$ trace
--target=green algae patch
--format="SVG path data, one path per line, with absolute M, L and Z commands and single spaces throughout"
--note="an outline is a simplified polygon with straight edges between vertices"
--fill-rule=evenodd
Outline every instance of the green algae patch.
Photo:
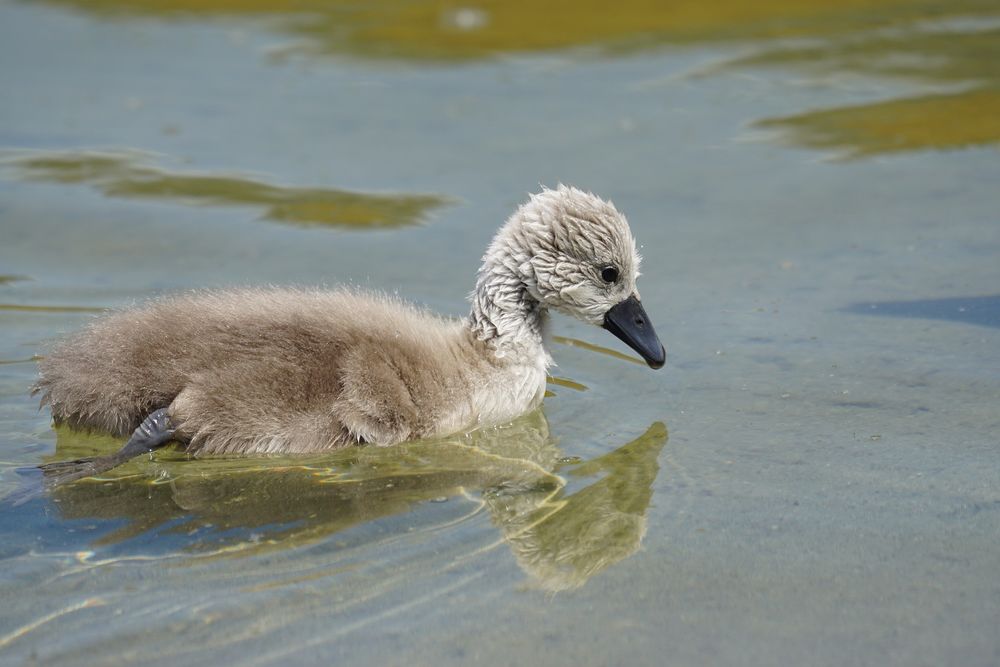
M 194 172 L 169 171 L 149 164 L 148 155 L 136 152 L 120 152 L 110 153 L 81 151 L 53 153 L 10 153 L 0 164 L 20 180 L 75 185 L 87 185 L 112 198 L 159 200 L 204 207 L 252 207 L 260 210 L 262 218 L 275 222 L 312 227 L 336 227 L 356 230 L 402 227 L 421 223 L 430 210 L 448 203 L 445 197 L 435 195 L 363 193 L 331 188 L 283 186 L 244 176 Z
M 824 109 L 797 115 L 761 121 L 759 127 L 781 130 L 790 142 L 812 148 L 836 151 L 843 157 L 849 159 L 896 152 L 932 149 L 956 149 L 1000 143 L 1000 89 L 985 89 L 949 94 L 924 95 L 862 105 Z

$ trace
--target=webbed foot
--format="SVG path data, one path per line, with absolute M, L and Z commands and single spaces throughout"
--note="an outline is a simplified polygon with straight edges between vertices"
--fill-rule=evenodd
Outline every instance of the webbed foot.
M 100 474 L 120 465 L 137 456 L 153 451 L 171 440 L 175 432 L 167 409 L 163 408 L 153 412 L 135 429 L 131 437 L 120 450 L 110 455 L 55 462 L 38 466 L 44 473 L 46 486 L 54 486 Z

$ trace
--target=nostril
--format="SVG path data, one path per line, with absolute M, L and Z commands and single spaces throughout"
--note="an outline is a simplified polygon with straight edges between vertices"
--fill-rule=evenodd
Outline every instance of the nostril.
M 644 319 L 640 317 L 636 317 L 634 321 L 635 324 L 640 327 L 644 325 Z

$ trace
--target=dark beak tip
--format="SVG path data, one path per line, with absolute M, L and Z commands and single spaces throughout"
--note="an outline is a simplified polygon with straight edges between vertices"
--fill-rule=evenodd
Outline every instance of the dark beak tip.
M 638 353 L 651 369 L 660 369 L 665 365 L 666 357 L 665 348 L 659 340 L 641 304 L 637 298 L 633 295 L 610 309 L 605 315 L 603 327 L 621 340 Z
M 660 354 L 654 357 L 646 359 L 647 363 L 649 367 L 655 370 L 662 368 L 665 364 L 666 360 L 666 356 L 665 349 L 661 346 Z

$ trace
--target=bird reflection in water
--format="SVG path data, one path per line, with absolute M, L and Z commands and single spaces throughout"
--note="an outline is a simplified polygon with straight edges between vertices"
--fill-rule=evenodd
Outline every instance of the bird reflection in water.
M 522 568 L 541 588 L 556 592 L 581 586 L 592 576 L 637 551 L 646 529 L 646 514 L 659 468 L 657 458 L 667 440 L 666 426 L 656 421 L 639 437 L 609 453 L 579 464 L 566 464 L 550 434 L 544 414 L 539 409 L 506 426 L 444 440 L 414 442 L 386 448 L 371 447 L 353 448 L 322 457 L 249 459 L 187 459 L 181 453 L 163 452 L 154 459 L 137 460 L 101 479 L 88 479 L 52 489 L 51 499 L 64 519 L 124 520 L 123 524 L 96 539 L 94 544 L 116 544 L 154 530 L 185 537 L 185 549 L 237 555 L 310 544 L 357 525 L 410 511 L 425 502 L 459 496 L 477 498 Z M 59 428 L 55 460 L 114 448 L 118 441 Z

